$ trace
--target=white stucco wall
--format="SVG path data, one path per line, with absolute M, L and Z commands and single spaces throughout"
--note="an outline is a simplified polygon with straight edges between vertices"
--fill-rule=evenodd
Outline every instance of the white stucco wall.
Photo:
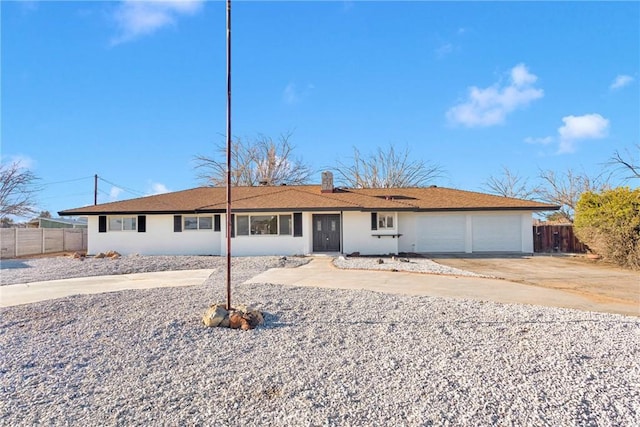
M 303 236 L 297 237 L 293 237 L 293 235 L 262 235 L 236 236 L 231 238 L 231 252 L 232 256 L 251 256 L 274 255 L 304 255 L 310 253 L 309 246 L 311 227 L 311 214 L 303 213 Z M 220 237 L 221 241 L 220 245 L 221 247 L 220 254 L 226 256 L 226 215 L 221 215 L 222 231 Z M 281 213 L 261 212 L 254 215 L 280 215 L 289 213 Z
M 398 219 L 396 214 L 395 220 L 396 228 L 392 230 L 371 230 L 371 212 L 353 212 L 349 211 L 343 213 L 343 252 L 347 254 L 355 252 L 359 252 L 363 255 L 394 254 L 398 253 L 398 246 L 399 238 L 390 236 L 398 233 Z M 388 236 L 380 237 L 374 236 L 385 234 Z
M 481 212 L 445 212 L 399 213 L 399 231 L 402 235 L 398 248 L 400 252 L 467 252 L 514 252 L 533 253 L 532 220 L 532 212 L 508 211 Z
M 424 213 L 405 212 L 395 214 L 396 229 L 390 230 L 371 230 L 371 212 L 346 212 L 342 213 L 342 253 L 359 252 L 364 255 L 373 255 L 406 252 L 426 252 L 419 246 L 429 241 L 423 234 L 430 231 L 420 226 L 430 222 L 421 220 L 426 217 L 438 218 L 441 225 L 451 214 L 451 225 L 463 226 L 464 249 L 456 252 L 475 252 L 479 249 L 533 253 L 532 216 L 531 212 L 508 211 L 504 212 Z M 116 231 L 98 232 L 98 216 L 88 217 L 88 254 L 94 254 L 114 250 L 124 254 L 136 253 L 150 255 L 180 254 L 189 255 L 226 255 L 225 215 L 221 215 L 222 233 L 211 230 L 184 230 L 180 232 L 173 232 L 173 215 L 146 215 L 146 232 L 128 231 Z M 298 255 L 311 254 L 313 246 L 312 212 L 302 213 L 303 224 L 303 236 L 237 236 L 232 239 L 232 256 L 254 255 Z M 376 234 L 402 234 L 401 238 L 387 236 L 378 238 Z M 490 244 L 478 245 L 478 238 L 493 240 Z M 499 239 L 505 239 L 509 241 L 506 249 L 500 247 Z M 482 224 L 495 224 L 492 229 L 481 230 Z M 503 222 L 511 224 L 505 228 L 495 225 Z M 474 249 L 474 235 L 476 239 Z
M 98 233 L 98 216 L 88 216 L 88 254 L 95 254 L 114 250 L 124 255 L 137 253 L 147 255 L 165 255 L 170 254 L 193 255 L 220 255 L 221 233 L 210 230 L 184 230 L 180 232 L 173 232 L 173 215 L 146 215 L 146 232 L 141 233 L 136 231 L 109 231 L 102 233 Z

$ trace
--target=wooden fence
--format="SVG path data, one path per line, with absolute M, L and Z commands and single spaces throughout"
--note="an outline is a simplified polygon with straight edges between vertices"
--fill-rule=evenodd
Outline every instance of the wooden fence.
M 87 251 L 87 229 L 58 229 L 40 228 L 36 229 L 20 228 L 14 228 L 12 229 L 0 229 L 0 245 L 1 249 L 0 258 L 11 258 L 30 255 L 34 255 L 67 251 Z
M 572 225 L 534 225 L 533 230 L 534 252 L 539 253 L 559 252 L 564 253 L 587 253 L 587 246 L 581 242 L 574 234 Z

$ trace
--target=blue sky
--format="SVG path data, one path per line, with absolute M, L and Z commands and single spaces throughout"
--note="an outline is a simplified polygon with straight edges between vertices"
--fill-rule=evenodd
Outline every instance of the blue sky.
M 356 146 L 363 155 L 390 144 L 409 149 L 414 158 L 441 165 L 446 172 L 436 185 L 480 191 L 488 177 L 500 175 L 503 165 L 532 181 L 541 169 L 582 171 L 596 175 L 615 151 L 633 150 L 640 137 L 640 2 L 375 2 L 346 1 L 255 2 L 235 1 L 232 8 L 233 72 L 233 136 L 248 138 L 291 133 L 296 155 L 318 171 L 348 160 Z M 221 1 L 112 2 L 17 2 L 1 2 L 1 110 L 2 163 L 18 159 L 42 179 L 37 208 L 53 212 L 93 204 L 93 174 L 100 175 L 99 203 L 199 186 L 194 155 L 216 155 L 216 145 L 225 140 L 226 112 L 225 4 Z

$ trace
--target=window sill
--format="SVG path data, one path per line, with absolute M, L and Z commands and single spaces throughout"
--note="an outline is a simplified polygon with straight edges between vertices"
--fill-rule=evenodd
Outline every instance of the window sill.
M 401 234 L 373 234 L 370 236 L 379 238 L 384 237 L 400 238 L 403 235 Z

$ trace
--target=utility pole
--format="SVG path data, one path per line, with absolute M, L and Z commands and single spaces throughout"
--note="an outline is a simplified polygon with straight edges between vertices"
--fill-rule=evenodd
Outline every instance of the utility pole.
M 97 205 L 98 185 L 98 176 L 96 173 L 94 176 L 94 205 Z
M 226 134 L 227 138 L 226 143 L 227 166 L 226 187 L 226 280 L 227 297 L 226 308 L 228 311 L 232 309 L 231 302 L 231 234 L 232 230 L 231 215 L 231 122 L 231 0 L 226 0 L 226 27 L 227 79 L 227 119 Z

